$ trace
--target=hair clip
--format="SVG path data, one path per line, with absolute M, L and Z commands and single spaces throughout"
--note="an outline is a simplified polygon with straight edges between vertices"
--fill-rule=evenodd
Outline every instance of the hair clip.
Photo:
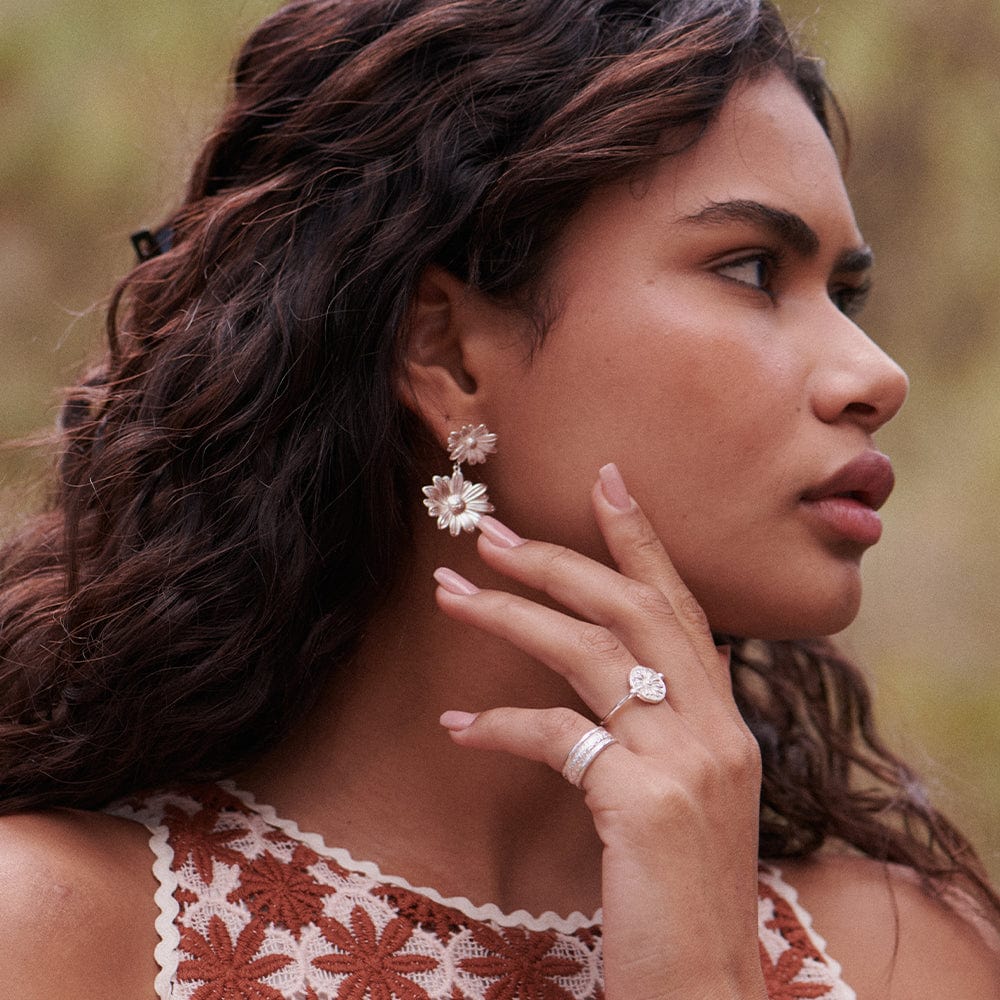
M 154 232 L 146 229 L 133 233 L 130 238 L 138 259 L 139 263 L 143 263 L 170 250 L 173 242 L 173 229 L 169 226 L 165 226 Z

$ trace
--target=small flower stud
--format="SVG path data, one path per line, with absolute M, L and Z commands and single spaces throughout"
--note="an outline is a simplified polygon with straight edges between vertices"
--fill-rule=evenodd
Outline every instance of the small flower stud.
M 484 424 L 477 425 L 465 425 L 459 430 L 450 432 L 448 439 L 449 457 L 454 463 L 480 464 L 486 461 L 489 454 L 495 453 L 497 435 L 488 431 Z
M 450 457 L 454 463 L 451 476 L 434 476 L 432 485 L 423 487 L 424 503 L 430 516 L 436 518 L 439 529 L 447 529 L 455 538 L 463 531 L 472 532 L 484 514 L 493 512 L 494 508 L 489 501 L 486 485 L 466 481 L 461 470 L 462 463 L 481 464 L 496 450 L 496 434 L 490 433 L 484 424 L 474 425 L 470 424 L 450 433 L 447 442 Z

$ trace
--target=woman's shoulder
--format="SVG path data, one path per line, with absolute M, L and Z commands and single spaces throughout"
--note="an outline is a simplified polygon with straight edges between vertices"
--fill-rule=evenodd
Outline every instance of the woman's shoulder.
M 149 1000 L 154 994 L 156 930 L 155 889 L 146 828 L 114 816 L 64 809 L 0 817 L 0 981 L 9 1000 L 36 1000 L 72 997 L 76 1000 L 111 996 Z
M 923 890 L 919 878 L 911 869 L 854 856 L 825 854 L 805 861 L 782 861 L 779 866 L 786 882 L 793 887 L 803 908 L 811 914 L 813 925 L 826 941 L 828 953 L 841 963 L 843 979 L 855 989 L 859 1000 L 908 1000 L 1000 996 L 1000 954 L 994 934 L 974 917 L 971 906 L 958 897 L 946 903 Z

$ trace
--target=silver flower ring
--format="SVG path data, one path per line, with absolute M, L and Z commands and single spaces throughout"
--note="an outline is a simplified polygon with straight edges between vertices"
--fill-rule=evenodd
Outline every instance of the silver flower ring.
M 599 725 L 603 726 L 626 704 L 633 698 L 637 698 L 641 701 L 648 704 L 656 704 L 662 702 L 666 696 L 666 684 L 663 674 L 654 671 L 647 667 L 636 664 L 629 673 L 629 691 L 611 709 L 600 721 Z

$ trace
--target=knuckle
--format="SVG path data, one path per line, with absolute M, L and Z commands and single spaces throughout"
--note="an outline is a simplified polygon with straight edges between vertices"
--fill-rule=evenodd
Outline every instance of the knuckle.
M 546 713 L 544 723 L 545 737 L 555 746 L 559 746 L 564 743 L 569 744 L 575 743 L 579 736 L 580 722 L 580 716 L 567 707 L 557 707 Z
M 509 619 L 521 610 L 521 603 L 512 595 L 503 591 L 499 591 L 491 595 L 491 610 L 499 619 Z
M 662 592 L 652 586 L 635 583 L 629 583 L 624 590 L 624 598 L 628 606 L 638 612 L 646 619 L 651 619 L 659 624 L 675 621 L 675 612 L 669 601 Z
M 722 755 L 722 764 L 725 777 L 730 781 L 743 782 L 759 778 L 762 768 L 760 751 L 755 741 L 742 738 L 737 738 L 727 745 Z
M 587 626 L 579 634 L 578 641 L 585 655 L 590 656 L 596 656 L 602 659 L 611 659 L 617 657 L 623 650 L 622 644 L 618 638 L 607 629 L 600 626 Z
M 749 755 L 759 761 L 761 758 L 761 748 L 757 738 L 738 710 L 734 714 L 734 724 L 736 728 L 737 740 Z
M 632 540 L 632 546 L 635 552 L 644 557 L 651 557 L 658 558 L 663 556 L 665 551 L 661 541 L 652 528 L 648 521 L 643 517 L 634 526 L 634 532 Z
M 571 562 L 574 555 L 570 550 L 562 546 L 552 545 L 547 547 L 540 564 L 543 586 L 546 586 L 563 577 Z
M 660 780 L 650 783 L 643 794 L 643 799 L 654 814 L 675 819 L 687 813 L 698 813 L 698 795 L 680 781 L 660 778 Z
M 477 713 L 474 725 L 481 733 L 489 733 L 494 734 L 505 730 L 511 726 L 515 720 L 514 710 L 508 707 L 499 706 L 483 710 Z
M 691 752 L 686 763 L 684 785 L 698 801 L 707 801 L 730 795 L 737 788 L 745 788 L 759 781 L 760 769 L 760 757 L 740 737 L 735 737 L 713 747 L 703 747 Z
M 711 796 L 715 789 L 726 782 L 726 768 L 719 753 L 711 751 L 702 747 L 697 753 L 693 753 L 689 764 L 688 779 L 688 785 L 698 799 L 705 799 Z
M 679 595 L 676 601 L 676 614 L 684 623 L 698 631 L 707 633 L 709 629 L 709 624 L 703 608 L 694 595 L 686 591 Z
M 496 627 L 504 629 L 509 632 L 515 632 L 530 626 L 533 620 L 530 609 L 524 600 L 510 593 L 499 591 L 490 593 L 487 601 L 482 602 L 484 609 L 484 614 Z

